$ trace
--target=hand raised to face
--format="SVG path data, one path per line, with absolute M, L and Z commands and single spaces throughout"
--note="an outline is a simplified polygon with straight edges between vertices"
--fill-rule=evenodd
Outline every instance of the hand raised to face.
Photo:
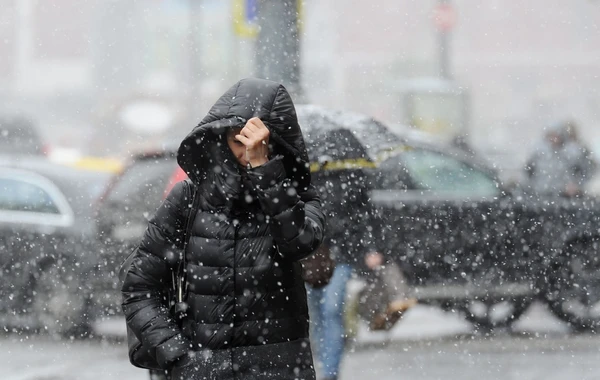
M 250 164 L 253 168 L 264 164 L 268 162 L 269 148 L 269 139 L 270 133 L 268 129 L 265 125 L 258 117 L 249 119 L 244 126 L 235 137 L 240 142 L 245 146 L 245 162 Z

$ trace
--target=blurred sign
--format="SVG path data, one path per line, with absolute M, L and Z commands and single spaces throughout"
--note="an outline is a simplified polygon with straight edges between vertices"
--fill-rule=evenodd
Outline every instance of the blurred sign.
M 437 136 L 443 139 L 450 140 L 461 133 L 463 128 L 463 99 L 461 95 L 449 93 L 443 93 L 425 92 L 423 93 L 414 93 L 407 99 L 411 112 L 410 125 L 418 129 Z
M 456 13 L 454 9 L 450 4 L 446 3 L 442 3 L 437 5 L 434 9 L 433 20 L 437 28 L 441 31 L 447 31 L 451 29 L 455 26 L 456 22 Z
M 257 4 L 258 0 L 233 0 L 233 17 L 234 29 L 237 34 L 242 37 L 256 37 L 258 33 L 257 14 Z
M 401 81 L 398 88 L 401 101 L 403 105 L 403 112 L 402 123 L 436 136 L 442 140 L 449 142 L 456 137 L 468 133 L 469 95 L 468 90 L 451 81 L 435 78 L 428 78 L 424 77 Z
M 258 21 L 258 0 L 233 0 L 233 21 L 235 33 L 241 37 L 252 38 L 257 37 L 259 28 Z M 297 0 L 298 24 L 299 30 L 302 30 L 303 11 L 303 4 L 304 0 Z

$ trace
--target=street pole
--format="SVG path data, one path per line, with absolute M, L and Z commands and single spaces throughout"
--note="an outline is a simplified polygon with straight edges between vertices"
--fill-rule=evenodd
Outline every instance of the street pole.
M 439 63 L 439 73 L 441 78 L 446 79 L 451 79 L 450 64 L 450 33 L 449 28 L 439 27 L 438 30 L 438 41 Z M 450 5 L 450 0 L 438 0 L 438 7 L 441 9 Z
M 188 109 L 190 116 L 194 117 L 198 116 L 193 111 L 198 109 L 199 101 L 198 97 L 200 88 L 199 83 L 201 75 L 201 64 L 199 58 L 199 45 L 197 29 L 200 24 L 200 14 L 201 0 L 188 0 L 189 10 L 189 27 L 188 31 L 189 49 L 189 92 L 190 90 L 188 101 L 189 102 Z
M 301 87 L 300 54 L 300 46 L 298 26 L 298 2 L 303 0 L 257 0 L 258 23 L 260 27 L 257 39 L 255 52 L 256 72 L 257 76 L 265 79 L 269 79 L 284 84 L 296 101 L 302 101 L 304 95 Z

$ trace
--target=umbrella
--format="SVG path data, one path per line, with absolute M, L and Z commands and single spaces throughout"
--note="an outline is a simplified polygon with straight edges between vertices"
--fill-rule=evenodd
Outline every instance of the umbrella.
M 384 150 L 400 145 L 402 140 L 381 123 L 368 116 L 357 113 L 333 110 L 313 105 L 298 105 L 296 109 L 299 121 L 306 144 L 311 165 L 311 171 L 348 168 L 373 167 L 379 153 Z

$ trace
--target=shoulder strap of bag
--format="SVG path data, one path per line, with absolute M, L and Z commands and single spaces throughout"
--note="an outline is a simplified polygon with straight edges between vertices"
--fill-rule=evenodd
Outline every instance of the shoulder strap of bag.
M 184 237 L 183 248 L 178 266 L 177 273 L 173 273 L 176 278 L 175 284 L 176 284 L 175 288 L 177 292 L 177 302 L 183 302 L 184 294 L 187 287 L 187 283 L 185 280 L 186 256 L 187 249 L 198 208 L 199 197 L 197 195 L 196 187 L 188 178 L 185 182 L 187 190 L 187 197 L 188 201 L 191 200 L 186 220 L 185 233 Z
M 136 255 L 138 249 L 137 245 L 120 264 L 118 277 L 121 284 L 124 282 L 126 275 L 130 268 Z

